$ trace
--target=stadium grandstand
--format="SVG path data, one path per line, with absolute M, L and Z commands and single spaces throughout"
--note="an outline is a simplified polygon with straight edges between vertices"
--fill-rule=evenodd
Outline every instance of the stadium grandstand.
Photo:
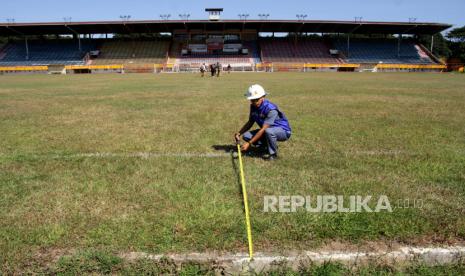
M 260 44 L 261 46 L 261 57 L 263 62 L 280 63 L 278 62 L 291 63 L 315 63 L 319 64 L 330 63 L 337 63 L 335 64 L 344 63 L 344 60 L 339 57 L 339 55 L 331 55 L 330 50 L 333 48 L 331 43 L 327 43 L 322 39 L 317 39 L 305 40 L 297 42 L 293 42 L 286 39 L 263 39 Z
M 36 23 L 18 23 L 0 24 L 0 36 L 6 43 L 0 44 L 0 72 L 44 72 L 57 71 L 65 73 L 130 72 L 172 72 L 197 71 L 201 64 L 210 64 L 219 62 L 224 67 L 231 65 L 233 70 L 244 71 L 286 71 L 290 70 L 305 71 L 321 70 L 340 71 L 368 70 L 377 71 L 441 71 L 446 68 L 433 53 L 418 42 L 418 35 L 433 35 L 452 26 L 440 23 L 343 21 L 291 20 L 221 20 L 218 11 L 214 12 L 210 11 L 210 20 L 104 21 L 100 22 Z
M 0 50 L 0 64 L 12 66 L 17 65 L 38 65 L 61 64 L 67 65 L 70 64 L 84 64 L 85 62 L 84 58 L 86 53 L 92 50 L 96 47 L 94 41 L 90 40 L 85 40 L 81 42 L 81 51 L 76 47 L 74 41 L 67 39 L 63 39 L 59 40 L 33 40 L 28 42 L 28 46 L 26 49 L 23 42 L 14 40 L 10 42 Z
M 100 45 L 96 50 L 95 58 L 91 57 L 88 63 L 91 64 L 155 64 L 165 63 L 167 58 L 170 43 L 167 41 L 137 41 L 133 40 L 129 41 L 121 40 L 106 40 L 97 44 Z

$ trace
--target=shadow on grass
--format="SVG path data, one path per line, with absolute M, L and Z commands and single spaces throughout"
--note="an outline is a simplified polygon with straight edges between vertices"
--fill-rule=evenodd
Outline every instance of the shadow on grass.
M 243 194 L 241 182 L 240 170 L 238 162 L 238 155 L 234 154 L 237 150 L 237 146 L 235 145 L 213 145 L 212 148 L 219 151 L 223 151 L 227 153 L 230 153 L 231 158 L 231 162 L 233 170 L 236 180 L 236 186 L 238 190 L 238 193 L 240 196 L 241 201 L 243 201 Z M 243 207 L 243 212 L 245 212 L 245 210 L 244 201 L 242 205 Z
M 228 145 L 212 145 L 212 148 L 215 150 L 219 151 L 223 151 L 227 153 L 234 153 L 237 149 L 236 145 L 226 144 Z
M 266 156 L 267 152 L 266 148 L 261 147 L 257 147 L 253 146 L 254 147 L 250 147 L 248 151 L 242 154 L 244 158 L 245 157 L 258 158 L 262 158 Z M 237 151 L 237 149 L 236 145 L 227 144 L 225 145 L 213 145 L 212 148 L 218 151 L 222 151 L 226 153 L 233 153 Z

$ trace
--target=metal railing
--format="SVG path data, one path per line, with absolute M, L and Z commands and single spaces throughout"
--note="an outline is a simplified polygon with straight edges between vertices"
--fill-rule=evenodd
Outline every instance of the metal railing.
M 121 64 L 99 65 L 70 65 L 64 66 L 64 72 L 69 73 L 86 71 L 90 73 L 197 73 L 200 71 L 199 66 L 191 64 L 184 64 L 167 63 L 163 64 Z M 260 63 L 254 64 L 243 64 L 231 66 L 231 72 L 304 72 L 327 71 L 359 71 L 365 68 L 359 64 L 350 64 L 344 63 L 338 64 L 320 63 L 322 64 L 304 63 Z M 439 64 L 375 64 L 369 70 L 364 71 L 383 72 L 393 72 L 416 71 L 420 72 L 431 71 L 443 72 L 449 68 L 445 65 Z M 49 71 L 49 66 L 0 66 L 0 72 L 6 73 L 23 72 L 38 72 Z M 227 66 L 222 65 L 221 74 L 227 73 Z M 463 64 L 458 64 L 461 66 L 454 66 L 455 70 L 463 69 Z

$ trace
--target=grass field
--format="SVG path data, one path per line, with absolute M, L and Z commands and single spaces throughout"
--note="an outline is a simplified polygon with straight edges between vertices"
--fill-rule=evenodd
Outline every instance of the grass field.
M 248 157 L 244 159 L 256 251 L 269 252 L 317 248 L 331 242 L 350 245 L 368 242 L 424 244 L 451 243 L 465 239 L 465 79 L 463 75 L 441 74 L 278 73 L 274 74 L 233 74 L 211 79 L 188 74 L 164 74 L 45 76 L 0 76 L 0 260 L 4 271 L 20 270 L 34 260 L 68 252 L 91 249 L 115 252 L 142 251 L 159 253 L 201 251 L 247 252 L 247 245 L 236 159 L 217 148 L 231 144 L 233 135 L 248 118 L 248 103 L 242 95 L 250 84 L 261 83 L 268 91 L 270 100 L 278 104 L 288 117 L 294 130 L 290 141 L 280 145 L 280 161 L 269 163 L 259 158 Z M 263 213 L 264 195 L 387 195 L 394 209 L 392 213 Z M 410 203 L 422 201 L 421 208 Z M 402 208 L 407 199 L 410 208 Z

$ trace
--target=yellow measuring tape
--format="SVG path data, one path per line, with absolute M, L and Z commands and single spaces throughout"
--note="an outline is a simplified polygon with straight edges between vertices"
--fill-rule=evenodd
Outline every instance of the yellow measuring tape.
M 253 246 L 251 228 L 250 218 L 249 211 L 247 195 L 246 189 L 245 180 L 243 169 L 242 157 L 241 153 L 240 146 L 241 145 L 237 144 L 238 155 L 239 159 L 240 169 L 241 181 L 243 197 L 245 211 L 246 221 L 247 233 L 249 252 L 249 260 L 253 260 Z

